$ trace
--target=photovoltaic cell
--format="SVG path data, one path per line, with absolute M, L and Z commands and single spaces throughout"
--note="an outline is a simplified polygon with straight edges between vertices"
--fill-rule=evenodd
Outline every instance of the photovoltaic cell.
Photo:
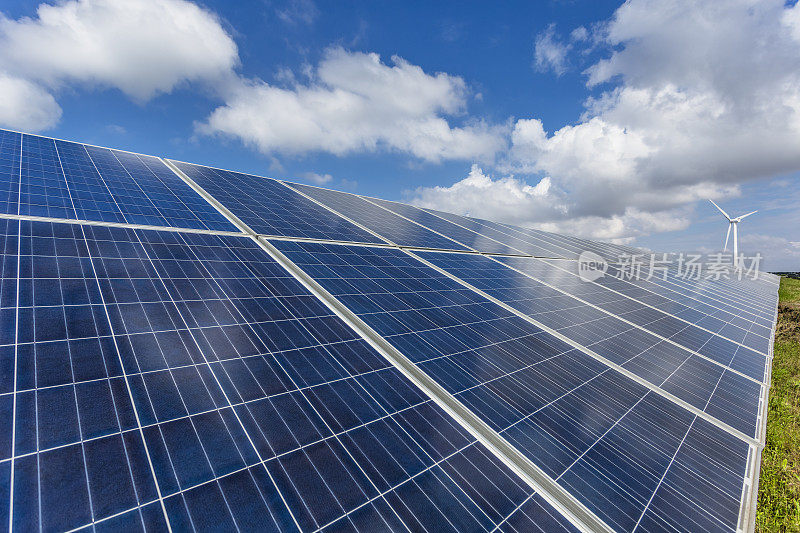
M 437 233 L 403 218 L 356 195 L 316 187 L 291 183 L 291 186 L 330 208 L 398 245 L 404 246 L 453 250 L 468 250 L 465 246 Z
M 735 281 L 736 285 L 731 286 L 729 281 L 722 279 L 716 280 L 700 278 L 686 267 L 682 267 L 680 271 L 676 268 L 668 269 L 664 280 L 664 273 L 651 268 L 647 263 L 642 268 L 642 277 L 649 277 L 651 282 L 665 288 L 735 313 L 744 311 L 749 314 L 755 315 L 755 322 L 771 329 L 774 324 L 774 314 L 777 303 L 777 294 L 773 288 L 770 294 L 763 293 L 760 288 L 750 288 L 746 279 Z
M 646 275 L 639 279 L 629 276 L 610 265 L 606 275 L 583 287 L 584 291 L 596 285 L 615 291 L 624 298 L 637 301 L 655 308 L 659 311 L 681 319 L 691 326 L 701 327 L 727 339 L 740 343 L 765 355 L 769 353 L 769 348 L 771 331 L 769 327 L 758 324 L 754 316 L 748 313 L 745 317 L 742 313 L 736 314 L 684 297 L 677 293 L 666 291 L 660 286 L 648 280 Z M 536 277 L 541 273 L 546 278 L 539 278 L 548 282 L 555 281 L 558 288 L 565 289 L 558 281 L 564 281 L 568 287 L 576 285 L 570 280 L 565 280 L 563 276 L 552 276 L 550 269 L 542 267 L 537 269 Z M 575 263 L 568 264 L 549 262 L 552 266 L 576 279 L 578 274 Z M 570 294 L 579 295 L 575 292 L 569 290 Z
M 609 290 L 606 286 L 615 282 L 612 276 L 597 283 L 586 283 L 575 273 L 534 258 L 511 258 L 501 257 L 499 261 L 560 291 L 589 303 L 607 312 L 664 337 L 688 349 L 692 350 L 761 382 L 765 380 L 766 354 L 738 344 L 716 333 L 724 331 L 738 342 L 745 341 L 748 330 L 736 327 L 720 321 L 714 323 L 707 321 L 702 324 L 707 328 L 703 329 L 694 324 L 667 314 L 671 307 L 662 304 L 659 309 L 644 305 L 622 293 Z M 702 317 L 694 317 L 699 324 Z M 621 290 L 627 291 L 627 286 Z
M 75 213 L 53 140 L 36 136 L 22 135 L 20 190 L 19 201 L 16 214 L 46 217 L 72 219 L 76 218 Z M 12 207 L 11 214 L 15 213 Z
M 713 438 L 696 444 L 691 450 L 684 446 L 696 425 L 706 425 L 689 412 L 577 350 L 400 251 L 391 249 L 275 241 L 274 245 L 461 402 L 612 527 L 631 531 L 642 518 L 656 512 L 650 507 L 684 476 L 701 476 L 705 467 L 687 459 L 678 466 L 673 457 L 703 458 L 714 454 Z M 715 495 L 738 484 L 739 493 L 713 502 L 713 506 L 703 498 L 682 499 L 674 510 L 675 514 L 701 515 L 696 519 L 717 523 L 719 528 L 735 527 L 744 477 L 744 462 L 734 456 L 721 458 L 716 467 L 722 472 L 711 484 Z M 716 438 L 727 439 L 727 433 L 711 425 L 707 430 Z M 470 254 L 442 254 L 462 257 Z
M 384 243 L 380 239 L 324 208 L 318 205 L 273 179 L 226 171 L 179 162 L 173 162 L 177 167 L 258 234 L 318 239 L 327 239 L 371 243 Z
M 20 529 L 66 530 L 94 524 L 97 528 L 164 530 L 167 518 L 173 530 L 264 529 L 332 529 L 493 530 L 496 526 L 572 530 L 571 526 L 353 332 L 248 238 L 5 220 L 2 306 L 18 315 L 19 327 L 2 338 L 3 389 L 0 393 L 0 426 L 8 440 L 0 448 L 0 478 L 13 525 Z M 20 265 L 18 293 L 7 285 L 15 281 L 17 259 Z M 16 253 L 18 231 L 22 254 Z
M 755 437 L 758 423 L 758 408 L 762 390 L 759 383 L 733 372 L 729 368 L 750 368 L 745 362 L 738 364 L 735 352 L 727 354 L 728 360 L 723 364 L 716 364 L 622 321 L 618 318 L 528 277 L 484 256 L 465 254 L 451 254 L 440 252 L 420 252 L 420 256 L 492 296 L 627 370 L 750 436 Z M 764 372 L 762 367 L 752 373 Z
M 555 246 L 549 243 L 538 241 L 534 239 L 526 239 L 514 237 L 508 229 L 499 225 L 493 226 L 484 221 L 431 209 L 425 209 L 427 212 L 479 234 L 505 244 L 515 249 L 537 257 L 564 258 L 572 258 L 578 256 L 560 246 Z
M 5 203 L 1 204 L 4 213 L 54 218 L 151 225 L 210 230 L 237 231 L 234 226 L 156 158 L 30 135 L 24 135 L 0 130 L 0 186 L 4 192 Z
M 448 221 L 424 210 L 410 205 L 378 199 L 370 198 L 370 201 L 418 223 L 468 247 L 481 252 L 490 253 L 524 255 L 524 253 L 500 242 Z
M 14 214 L 18 214 L 19 185 L 20 171 L 21 134 L 0 129 L 0 212 Z

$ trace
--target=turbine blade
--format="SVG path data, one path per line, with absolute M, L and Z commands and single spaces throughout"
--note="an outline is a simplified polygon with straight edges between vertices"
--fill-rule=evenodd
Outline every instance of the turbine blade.
M 753 211 L 744 215 L 739 216 L 738 219 L 738 220 L 742 220 L 744 218 L 753 214 L 757 212 L 757 210 L 756 210 L 754 211 Z
M 709 201 L 730 221 L 731 220 L 729 215 L 712 200 L 710 198 Z
M 731 229 L 732 224 L 729 224 L 726 236 L 724 251 L 727 251 L 727 247 L 729 240 Z

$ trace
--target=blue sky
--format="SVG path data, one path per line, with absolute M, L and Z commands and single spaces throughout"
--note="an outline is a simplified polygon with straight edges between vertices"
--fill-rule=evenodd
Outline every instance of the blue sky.
M 800 270 L 800 88 L 800 7 L 780 1 L 685 2 L 674 0 L 507 2 L 332 2 L 289 0 L 249 2 L 190 2 L 182 0 L 86 0 L 52 3 L 4 1 L 0 23 L 0 126 L 347 190 L 495 219 L 666 250 L 719 250 L 726 224 L 705 198 L 712 197 L 733 214 L 759 209 L 741 228 L 742 249 L 765 254 L 768 269 Z

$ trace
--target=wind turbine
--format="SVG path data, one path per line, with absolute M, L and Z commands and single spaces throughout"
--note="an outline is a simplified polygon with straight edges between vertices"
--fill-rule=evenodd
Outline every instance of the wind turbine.
M 709 200 L 726 218 L 729 222 L 728 230 L 727 230 L 724 250 L 726 252 L 732 226 L 733 230 L 733 264 L 736 268 L 738 259 L 738 230 L 737 232 L 738 223 L 742 221 L 745 217 L 749 216 L 757 212 L 757 210 L 740 216 L 735 218 L 732 218 L 713 201 L 714 200 Z

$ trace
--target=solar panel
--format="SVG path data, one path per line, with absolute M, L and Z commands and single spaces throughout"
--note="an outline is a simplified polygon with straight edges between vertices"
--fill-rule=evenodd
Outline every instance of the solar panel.
M 759 451 L 763 438 L 779 279 L 691 279 L 673 265 L 662 273 L 644 262 L 640 278 L 625 277 L 618 257 L 641 250 L 260 177 L 0 129 L 0 518 L 13 530 L 253 530 L 576 531 L 747 530 L 752 524 Z M 584 251 L 596 252 L 610 262 L 605 276 L 590 284 L 579 279 L 575 258 Z
M 383 243 L 384 241 L 302 196 L 276 180 L 173 161 L 176 166 L 190 178 L 257 233 L 267 235 L 317 239 L 330 239 L 356 242 L 375 243 Z
M 503 243 L 515 249 L 537 257 L 566 258 L 578 257 L 576 253 L 559 245 L 555 245 L 535 239 L 520 238 L 512 235 L 512 231 L 500 225 L 492 225 L 484 221 L 431 209 L 424 209 L 430 213 L 481 235 Z
M 157 158 L 119 151 L 87 146 L 86 149 L 95 167 L 128 223 L 226 231 L 237 230 L 222 214 L 196 193 L 161 161 Z
M 344 214 L 350 219 L 380 235 L 397 245 L 413 247 L 458 250 L 468 250 L 465 246 L 454 241 L 427 228 L 408 220 L 361 197 L 351 194 L 306 185 L 290 184 L 294 188 L 300 191 L 339 213 Z
M 220 213 L 204 200 L 157 158 L 30 135 L 3 131 L 0 147 L 4 155 L 5 172 L 0 171 L 0 184 L 6 195 L 3 213 L 17 215 L 135 224 L 222 231 L 236 231 L 235 227 Z
M 751 437 L 755 437 L 759 429 L 759 412 L 765 363 L 762 356 L 761 366 L 735 351 L 727 352 L 720 350 L 715 359 L 701 357 L 681 347 L 671 344 L 643 329 L 639 329 L 600 309 L 589 305 L 488 258 L 476 255 L 423 252 L 421 257 L 536 320 L 545 326 L 562 334 L 639 377 Z
M 663 288 L 647 279 L 627 279 L 621 271 L 611 266 L 606 275 L 592 282 L 614 291 L 624 297 L 645 304 L 665 313 L 684 320 L 687 324 L 701 327 L 728 339 L 745 345 L 765 355 L 769 353 L 770 337 L 771 331 L 769 327 L 758 322 L 756 316 L 746 311 L 733 308 L 728 311 L 700 302 Z M 567 274 L 577 275 L 576 266 L 556 263 L 549 263 Z M 547 276 L 547 281 L 552 284 L 557 280 Z M 538 269 L 539 272 L 551 272 L 550 270 Z M 559 275 L 558 280 L 564 280 Z M 564 285 L 558 285 L 562 290 Z
M 326 308 L 248 238 L 5 220 L 8 264 L 16 265 L 15 231 L 21 231 L 18 343 L 10 343 L 15 379 L 6 383 L 2 424 L 6 440 L 2 462 L 13 527 L 65 530 L 88 525 L 164 529 L 167 518 L 173 529 L 356 528 L 491 530 L 509 518 L 533 526 L 571 530 L 571 525 Z M 537 514 L 517 516 L 521 506 L 539 505 Z
M 732 529 L 736 526 L 749 449 L 748 444 L 570 346 L 402 252 L 390 249 L 275 241 L 274 245 L 426 372 L 561 485 L 614 528 L 631 531 L 645 517 L 660 516 L 662 498 L 679 507 L 674 512 L 688 515 L 703 514 L 702 520 Z M 710 464 L 712 460 L 720 475 L 703 485 L 718 498 L 719 507 L 709 509 L 704 499 L 675 501 L 670 492 L 687 476 L 702 477 L 704 467 L 693 462 Z M 713 443 L 717 438 L 730 444 L 736 453 L 718 457 Z M 424 257 L 445 256 L 485 259 L 474 255 L 427 252 Z M 699 427 L 712 436 L 707 440 L 694 436 Z M 686 440 L 698 446 L 685 447 Z M 670 459 L 681 456 L 680 464 Z M 734 495 L 729 488 L 739 487 Z
M 18 206 L 19 188 L 20 168 L 21 134 L 0 129 L 0 212 L 7 213 L 17 214 Z
M 487 253 L 502 254 L 524 255 L 524 253 L 501 242 L 448 221 L 431 213 L 410 205 L 378 199 L 372 198 L 368 200 L 406 218 L 433 230 L 465 246 L 474 250 Z
M 764 339 L 767 344 L 761 353 L 743 344 L 750 328 L 744 328 L 718 320 L 695 318 L 694 322 L 689 322 L 670 314 L 670 307 L 664 304 L 658 309 L 643 304 L 630 297 L 627 286 L 623 287 L 624 293 L 608 290 L 607 285 L 614 282 L 613 276 L 599 283 L 588 283 L 578 278 L 576 266 L 572 272 L 533 258 L 510 258 L 502 257 L 499 261 L 566 294 L 576 297 L 605 311 L 671 340 L 680 345 L 725 365 L 730 359 L 730 355 L 734 353 L 734 360 L 743 367 L 737 369 L 758 380 L 764 380 L 765 360 L 768 353 L 769 338 Z M 757 342 L 753 334 L 751 339 Z
M 669 268 L 666 273 L 666 279 L 662 279 L 663 273 L 651 269 L 649 264 L 642 267 L 642 278 L 647 278 L 653 284 L 714 306 L 720 307 L 733 313 L 745 312 L 756 316 L 755 322 L 770 328 L 774 322 L 774 310 L 778 300 L 769 297 L 763 298 L 761 294 L 747 290 L 745 280 L 733 287 L 727 287 L 723 280 L 712 281 L 703 278 L 695 279 L 685 271 L 679 272 Z M 615 269 L 612 265 L 612 276 Z

